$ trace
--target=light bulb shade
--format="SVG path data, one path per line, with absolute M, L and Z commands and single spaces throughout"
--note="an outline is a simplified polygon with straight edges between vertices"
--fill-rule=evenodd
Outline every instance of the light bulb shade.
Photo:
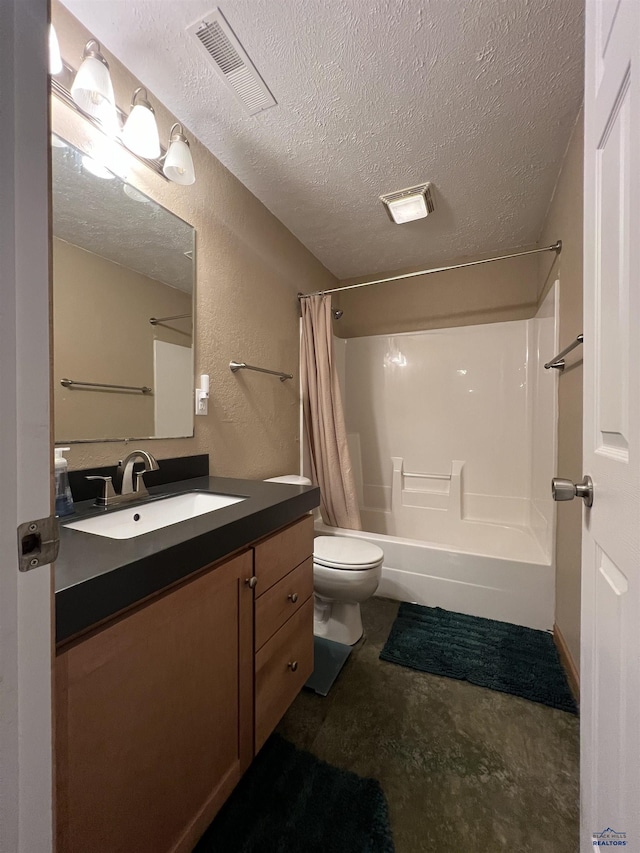
M 147 103 L 137 103 L 133 107 L 123 129 L 122 140 L 129 150 L 141 157 L 149 159 L 155 159 L 159 157 L 161 152 L 158 129 L 153 111 Z
M 52 75 L 58 75 L 62 70 L 63 66 L 58 39 L 54 28 L 53 24 L 50 24 L 49 31 L 49 73 Z
M 88 42 L 83 55 L 83 61 L 76 75 L 71 88 L 71 94 L 75 102 L 81 110 L 99 120 L 107 132 L 112 134 L 118 132 L 118 120 L 114 92 L 108 65 L 100 53 L 99 44 L 93 40 Z M 98 50 L 92 49 L 90 45 L 96 45 Z
M 168 179 L 180 185 L 192 185 L 195 181 L 195 174 L 193 162 L 188 142 L 186 138 L 182 132 L 173 132 L 175 127 L 180 127 L 175 124 L 171 131 L 171 137 L 163 168 L 163 172 Z

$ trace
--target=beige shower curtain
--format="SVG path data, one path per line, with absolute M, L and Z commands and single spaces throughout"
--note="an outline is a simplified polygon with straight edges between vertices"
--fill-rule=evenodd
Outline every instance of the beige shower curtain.
M 321 489 L 321 512 L 327 524 L 343 528 L 362 529 L 354 478 L 347 441 L 346 430 L 337 372 L 335 367 L 331 318 L 331 296 L 311 296 L 300 300 L 302 313 L 301 373 L 305 436 L 312 467 L 312 477 Z

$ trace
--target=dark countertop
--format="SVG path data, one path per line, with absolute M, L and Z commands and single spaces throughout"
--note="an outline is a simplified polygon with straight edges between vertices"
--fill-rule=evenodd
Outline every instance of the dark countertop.
M 196 490 L 248 497 L 245 501 L 130 539 L 114 539 L 64 528 L 64 524 L 106 512 L 93 506 L 91 501 L 77 502 L 75 514 L 61 519 L 60 553 L 55 565 L 56 611 L 56 642 L 66 640 L 202 568 L 296 520 L 319 504 L 319 489 L 315 487 L 216 477 L 200 477 L 150 488 L 150 499 Z M 113 508 L 119 510 L 130 508 L 136 504 L 126 504 Z

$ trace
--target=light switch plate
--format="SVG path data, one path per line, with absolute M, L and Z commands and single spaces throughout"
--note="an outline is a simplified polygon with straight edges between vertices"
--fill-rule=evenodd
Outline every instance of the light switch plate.
M 200 389 L 196 389 L 195 400 L 195 415 L 208 415 L 208 394 L 204 394 Z

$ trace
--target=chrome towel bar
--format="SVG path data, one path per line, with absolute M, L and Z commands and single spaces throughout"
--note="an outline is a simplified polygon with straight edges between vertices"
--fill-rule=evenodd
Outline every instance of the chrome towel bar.
M 565 369 L 565 363 L 564 356 L 583 343 L 583 335 L 581 332 L 573 342 L 564 349 L 550 361 L 545 364 L 544 366 L 547 370 L 551 368 L 557 369 L 561 371 Z
M 72 388 L 77 386 L 87 388 L 95 388 L 130 391 L 138 392 L 144 394 L 148 394 L 152 393 L 152 388 L 145 386 L 133 386 L 83 382 L 64 378 L 59 381 L 62 386 Z
M 231 371 L 235 373 L 239 370 L 244 369 L 250 370 L 273 375 L 279 376 L 281 383 L 289 379 L 293 379 L 293 375 L 286 373 L 258 367 L 247 364 L 243 362 L 231 361 L 229 365 Z

